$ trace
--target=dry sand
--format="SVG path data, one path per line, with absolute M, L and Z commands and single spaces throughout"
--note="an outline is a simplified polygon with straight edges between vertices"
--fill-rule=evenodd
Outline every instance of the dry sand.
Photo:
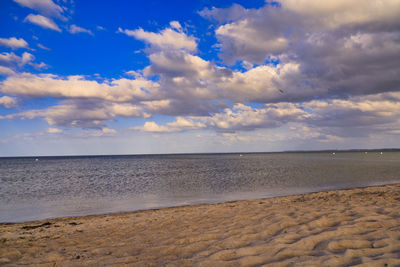
M 0 224 L 0 265 L 8 266 L 23 265 L 46 266 L 118 266 L 122 265 L 135 266 L 350 266 L 400 266 L 400 184 L 365 188 L 324 192 L 302 195 L 208 205 L 189 206 L 137 212 L 72 218 L 63 218 L 18 224 Z

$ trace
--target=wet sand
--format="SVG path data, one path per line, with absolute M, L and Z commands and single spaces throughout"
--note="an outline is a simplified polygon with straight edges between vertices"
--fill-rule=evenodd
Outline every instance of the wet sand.
M 206 205 L 189 206 L 136 212 L 93 216 L 64 218 L 15 224 L 0 224 L 0 265 L 9 266 L 25 265 L 46 266 L 242 266 L 400 266 L 400 184 L 356 189 L 332 191 L 284 197 Z

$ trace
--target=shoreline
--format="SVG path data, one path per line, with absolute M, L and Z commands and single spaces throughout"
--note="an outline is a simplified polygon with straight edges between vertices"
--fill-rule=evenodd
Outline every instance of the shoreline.
M 218 200 L 207 202 L 190 202 L 187 204 L 180 204 L 168 206 L 169 205 L 164 206 L 148 208 L 144 208 L 133 210 L 127 210 L 104 212 L 96 212 L 92 214 L 76 215 L 55 216 L 51 216 L 46 218 L 27 220 L 15 221 L 6 221 L 0 222 L 0 226 L 5 225 L 41 222 L 42 221 L 73 218 L 90 217 L 100 216 L 105 215 L 112 215 L 127 214 L 148 211 L 152 211 L 175 208 L 184 207 L 194 207 L 206 205 L 217 205 L 227 203 L 231 203 L 245 201 L 250 201 L 265 200 L 275 198 L 281 198 L 297 196 L 306 195 L 325 192 L 346 190 L 361 189 L 372 187 L 378 187 L 390 185 L 395 185 L 400 184 L 398 181 L 389 181 L 384 183 L 377 183 L 370 185 L 350 187 L 324 188 L 318 188 L 317 190 L 300 193 L 294 193 L 271 196 L 263 197 L 248 198 L 228 200 Z
M 136 211 L 74 217 L 64 217 L 19 223 L 0 223 L 0 265 L 45 264 L 42 266 L 55 266 L 127 264 L 146 266 L 171 264 L 169 266 L 241 266 L 264 265 L 285 266 L 292 263 L 337 266 L 352 264 L 400 265 L 400 184 L 388 184 L 388 185 L 324 191 L 311 193 L 250 200 L 238 200 L 212 204 L 198 204 Z

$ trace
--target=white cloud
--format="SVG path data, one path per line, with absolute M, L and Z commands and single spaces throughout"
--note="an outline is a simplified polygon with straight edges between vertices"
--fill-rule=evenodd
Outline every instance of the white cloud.
M 0 45 L 9 47 L 13 49 L 22 48 L 28 48 L 28 43 L 22 38 L 16 39 L 18 38 L 12 37 L 8 38 L 0 38 Z
M 177 21 L 171 21 L 170 23 L 170 27 L 173 29 L 180 31 L 182 31 L 183 28 L 182 28 L 181 24 Z
M 381 92 L 399 90 L 400 54 L 400 22 L 397 15 L 400 11 L 400 3 L 391 0 L 379 1 L 335 1 L 331 3 L 320 1 L 289 1 L 281 1 L 282 7 L 267 5 L 258 9 L 246 9 L 237 5 L 224 9 L 205 9 L 199 13 L 204 17 L 217 20 L 221 23 L 215 30 L 221 52 L 221 56 L 229 65 L 239 61 L 246 62 L 246 72 L 233 72 L 233 77 L 226 77 L 217 86 L 223 88 L 235 102 L 268 102 L 291 101 L 299 102 L 317 98 L 343 98 L 353 95 L 373 94 Z M 280 64 L 276 65 L 264 63 L 272 59 Z M 262 64 L 251 67 L 254 64 Z
M 49 128 L 45 131 L 48 133 L 52 134 L 56 134 L 63 133 L 63 130 L 62 130 L 58 128 Z
M 80 134 L 80 137 L 108 137 L 113 136 L 117 134 L 117 131 L 114 129 L 104 127 L 99 130 L 86 130 L 84 133 Z
M 179 51 L 171 51 L 169 52 L 160 52 L 151 54 L 149 58 L 152 64 L 147 70 L 147 75 L 158 74 L 165 74 L 166 76 L 175 77 L 192 78 L 190 77 L 203 78 L 211 77 L 213 73 L 212 65 L 209 62 L 202 59 L 200 57 Z
M 40 44 L 37 44 L 38 47 L 44 50 L 46 50 L 50 51 L 51 49 L 47 47 L 46 47 L 43 45 L 39 43 Z
M 273 102 L 277 102 L 291 100 L 297 98 L 305 97 L 319 93 L 316 89 L 312 90 L 303 87 L 301 91 L 295 86 L 291 86 L 291 77 L 295 76 L 296 77 L 300 76 L 299 64 L 295 62 L 288 62 L 285 64 L 283 63 L 276 66 L 268 65 L 262 65 L 252 68 L 245 72 L 234 72 L 232 76 L 224 77 L 218 82 L 218 86 L 224 89 L 224 97 L 227 99 L 231 99 L 237 102 Z
M 114 134 L 118 132 L 114 129 L 107 128 L 103 128 L 102 131 L 103 133 L 108 134 Z
M 0 106 L 2 106 L 6 108 L 12 108 L 18 106 L 18 101 L 14 98 L 7 96 L 4 96 L 0 97 Z
M 103 27 L 99 25 L 95 27 L 97 28 L 96 29 L 100 31 L 104 31 L 107 30 Z
M 101 128 L 105 126 L 107 121 L 113 120 L 116 117 L 136 117 L 147 118 L 150 116 L 139 107 L 134 105 L 113 103 L 97 100 L 66 100 L 57 105 L 41 110 L 30 110 L 4 116 L 3 119 L 26 119 L 43 118 L 50 126 L 60 126 L 74 128 Z
M 314 100 L 303 104 L 304 107 L 311 110 L 308 122 L 317 126 L 330 127 L 367 127 L 373 129 L 374 126 L 392 124 L 392 126 L 400 128 L 400 93 L 384 93 L 375 95 L 352 97 L 346 100 L 340 99 L 326 100 Z
M 221 113 L 217 113 L 210 117 L 205 117 L 201 118 L 208 126 L 220 131 L 235 131 L 237 130 L 242 131 L 253 130 L 259 128 L 274 128 L 279 127 L 288 122 L 295 121 L 302 121 L 307 115 L 302 109 L 295 105 L 290 103 L 280 103 L 278 104 L 268 104 L 261 108 L 254 108 L 241 104 L 234 105 L 232 109 L 228 108 Z
M 161 133 L 178 132 L 190 130 L 213 129 L 218 132 L 229 133 L 253 131 L 259 129 L 276 129 L 288 124 L 296 123 L 298 127 L 290 127 L 296 134 L 282 136 L 283 139 L 287 138 L 301 140 L 314 139 L 319 142 L 340 142 L 349 136 L 363 136 L 379 132 L 397 132 L 400 128 L 400 93 L 384 93 L 374 95 L 353 97 L 346 100 L 335 99 L 331 100 L 313 100 L 298 104 L 286 103 L 269 104 L 256 108 L 241 104 L 236 104 L 231 108 L 227 108 L 222 111 L 206 116 L 192 116 L 184 117 L 178 116 L 175 121 L 160 125 L 153 121 L 147 122 L 142 126 L 133 127 L 132 129 L 146 132 Z
M 40 70 L 48 67 L 43 61 L 39 64 L 34 62 L 35 58 L 31 53 L 25 52 L 20 56 L 15 55 L 13 52 L 9 53 L 5 52 L 0 54 L 0 61 L 1 73 L 5 75 L 14 75 L 16 74 L 14 70 L 12 70 L 12 68 L 16 69 L 17 68 L 22 68 L 27 64 L 32 66 L 36 69 Z
M 142 111 L 144 110 L 139 106 L 126 103 L 121 104 L 117 103 L 113 103 L 106 106 L 107 109 L 111 116 L 114 117 L 118 116 L 125 117 L 142 117 L 147 118 L 150 116 L 146 113 Z
M 153 98 L 158 92 L 158 85 L 154 82 L 143 79 L 126 79 L 124 78 L 117 80 L 101 82 L 86 79 L 82 76 L 69 76 L 65 78 L 55 75 L 48 74 L 36 75 L 27 73 L 23 73 L 18 75 L 9 77 L 0 83 L 0 92 L 29 97 L 44 97 L 67 98 L 86 98 L 100 99 L 119 102 L 130 101 L 141 101 Z
M 16 62 L 21 62 L 21 58 L 13 53 L 14 52 L 8 53 L 9 52 L 4 52 L 0 54 L 0 63 L 4 64 L 8 64 Z
M 158 133 L 164 133 L 179 132 L 189 130 L 196 130 L 201 129 L 206 127 L 207 126 L 203 123 L 199 121 L 195 121 L 191 119 L 181 117 L 177 117 L 175 121 L 167 123 L 166 125 L 158 125 L 156 122 L 152 121 L 148 121 L 142 126 L 131 127 L 132 130 L 136 130 L 145 132 Z
M 16 74 L 13 70 L 9 68 L 4 66 L 0 66 L 0 75 L 8 76 L 10 75 L 14 75 Z
M 189 51 L 197 51 L 197 44 L 195 38 L 187 35 L 184 32 L 178 31 L 177 32 L 175 27 L 179 27 L 178 26 L 177 22 L 171 22 L 175 29 L 169 28 L 160 31 L 159 33 L 147 32 L 142 29 L 132 30 L 123 29 L 119 28 L 118 31 L 127 35 L 143 41 L 151 45 L 151 48 L 156 49 L 166 50 L 177 49 L 181 49 Z
M 161 133 L 176 132 L 180 129 L 170 128 L 166 126 L 158 125 L 156 122 L 152 121 L 148 121 L 142 126 L 138 126 L 130 128 L 133 130 L 137 130 L 145 132 L 157 133 Z
M 302 40 L 313 34 L 324 34 L 329 36 L 334 40 L 339 39 L 347 35 L 365 32 L 390 31 L 398 31 L 400 24 L 398 17 L 400 10 L 400 4 L 397 0 L 349 1 L 344 0 L 332 1 L 322 1 L 314 0 L 308 1 L 282 0 L 280 9 L 267 4 L 259 9 L 246 9 L 237 5 L 227 8 L 204 9 L 200 13 L 203 17 L 218 20 L 221 24 L 215 30 L 222 53 L 222 57 L 227 63 L 232 64 L 237 60 L 246 60 L 253 63 L 262 63 L 270 56 L 285 53 L 295 56 L 305 48 Z M 327 43 L 326 52 L 335 47 L 334 44 Z
M 222 112 L 214 114 L 210 116 L 197 116 L 185 118 L 178 116 L 175 121 L 167 123 L 164 125 L 159 125 L 155 122 L 146 122 L 142 127 L 133 127 L 133 129 L 148 132 L 176 132 L 190 130 L 206 129 L 207 128 L 223 132 L 247 131 L 262 128 L 274 128 L 279 127 L 289 122 L 302 122 L 308 115 L 300 108 L 293 104 L 287 103 L 281 103 L 279 104 L 271 105 L 271 104 L 261 108 L 254 108 L 241 104 L 236 104 L 232 109 L 228 108 Z
M 84 33 L 86 33 L 93 36 L 94 34 L 90 30 L 80 27 L 76 25 L 71 25 L 68 30 L 71 34 Z
M 56 4 L 51 0 L 13 0 L 16 2 L 20 5 L 37 11 L 47 16 L 51 16 L 63 19 L 65 19 L 63 15 L 62 16 L 63 10 L 60 6 Z
M 279 8 L 274 8 L 266 6 L 259 9 L 245 9 L 238 5 L 233 5 L 232 7 L 224 9 L 213 8 L 213 9 L 205 9 L 198 13 L 204 17 L 212 20 L 214 19 L 223 24 L 216 28 L 215 33 L 219 41 L 218 46 L 222 52 L 220 55 L 225 62 L 232 64 L 238 60 L 245 60 L 251 63 L 261 64 L 270 56 L 279 55 L 289 49 L 292 41 L 291 39 L 293 35 L 297 36 L 297 31 L 290 28 L 291 24 L 299 27 L 296 20 L 297 16 L 292 16 L 286 11 Z
M 24 22 L 28 21 L 41 27 L 61 32 L 61 30 L 54 21 L 49 18 L 39 15 L 30 14 L 25 18 Z
M 400 10 L 400 2 L 396 0 L 372 0 L 368 1 L 358 0 L 349 1 L 343 0 L 330 1 L 306 0 L 281 0 L 282 8 L 290 10 L 297 14 L 298 14 L 311 20 L 314 26 L 319 27 L 324 26 L 330 28 L 336 28 L 348 24 L 362 24 L 374 22 L 385 22 L 389 23 L 398 22 L 398 17 Z
M 139 78 L 143 77 L 143 74 L 137 71 L 130 70 L 132 71 L 126 71 L 125 74 L 129 76 L 136 77 L 134 78 Z
M 24 65 L 29 64 L 33 61 L 34 61 L 35 57 L 31 54 L 27 52 L 24 52 L 20 57 L 11 52 L 12 53 L 10 53 L 5 52 L 0 54 L 0 64 L 9 66 L 17 64 L 19 67 L 23 67 Z
M 224 23 L 232 21 L 236 21 L 243 17 L 247 16 L 248 10 L 241 6 L 242 5 L 236 4 L 235 3 L 229 8 L 225 9 L 213 7 L 211 8 L 205 8 L 197 13 L 199 14 L 199 15 L 209 20 L 211 20 L 216 21 L 220 23 Z
M 249 59 L 253 62 L 258 63 L 262 63 L 270 55 L 280 54 L 288 49 L 290 40 L 285 37 L 284 32 L 280 32 L 275 28 L 265 27 L 261 25 L 256 25 L 260 27 L 254 27 L 252 19 L 244 19 L 237 22 L 220 26 L 215 32 L 217 37 L 220 41 L 222 46 L 225 51 L 235 51 L 235 54 L 240 55 L 242 59 Z M 230 55 L 221 55 L 229 62 Z M 263 30 L 259 30 L 262 26 Z
M 36 58 L 33 55 L 27 52 L 24 52 L 22 55 L 20 65 L 22 65 L 22 66 L 28 63 L 33 61 Z
M 39 70 L 50 68 L 49 67 L 49 66 L 43 62 L 39 63 L 35 63 L 31 62 L 31 63 L 28 64 L 32 66 L 36 69 Z
M 171 100 L 165 99 L 162 100 L 144 101 L 141 102 L 141 103 L 145 108 L 148 112 L 155 113 L 162 113 L 163 110 L 167 110 L 173 107 L 172 106 Z
M 206 126 L 203 122 L 186 119 L 182 117 L 177 117 L 175 121 L 167 123 L 166 125 L 171 128 L 175 128 L 183 130 L 189 130 L 205 128 Z

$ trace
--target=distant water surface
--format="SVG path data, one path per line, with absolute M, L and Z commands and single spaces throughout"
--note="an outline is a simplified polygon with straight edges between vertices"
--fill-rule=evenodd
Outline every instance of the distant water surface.
M 226 201 L 270 197 L 326 190 L 395 183 L 400 183 L 400 152 L 386 152 L 382 154 L 375 152 L 336 152 L 336 154 L 328 153 L 274 153 L 252 154 L 215 154 L 116 156 L 60 157 L 39 157 L 37 162 L 34 158 L 0 158 L 0 222 L 17 222 L 64 216 L 75 216 L 137 210 L 202 203 L 213 203 Z

